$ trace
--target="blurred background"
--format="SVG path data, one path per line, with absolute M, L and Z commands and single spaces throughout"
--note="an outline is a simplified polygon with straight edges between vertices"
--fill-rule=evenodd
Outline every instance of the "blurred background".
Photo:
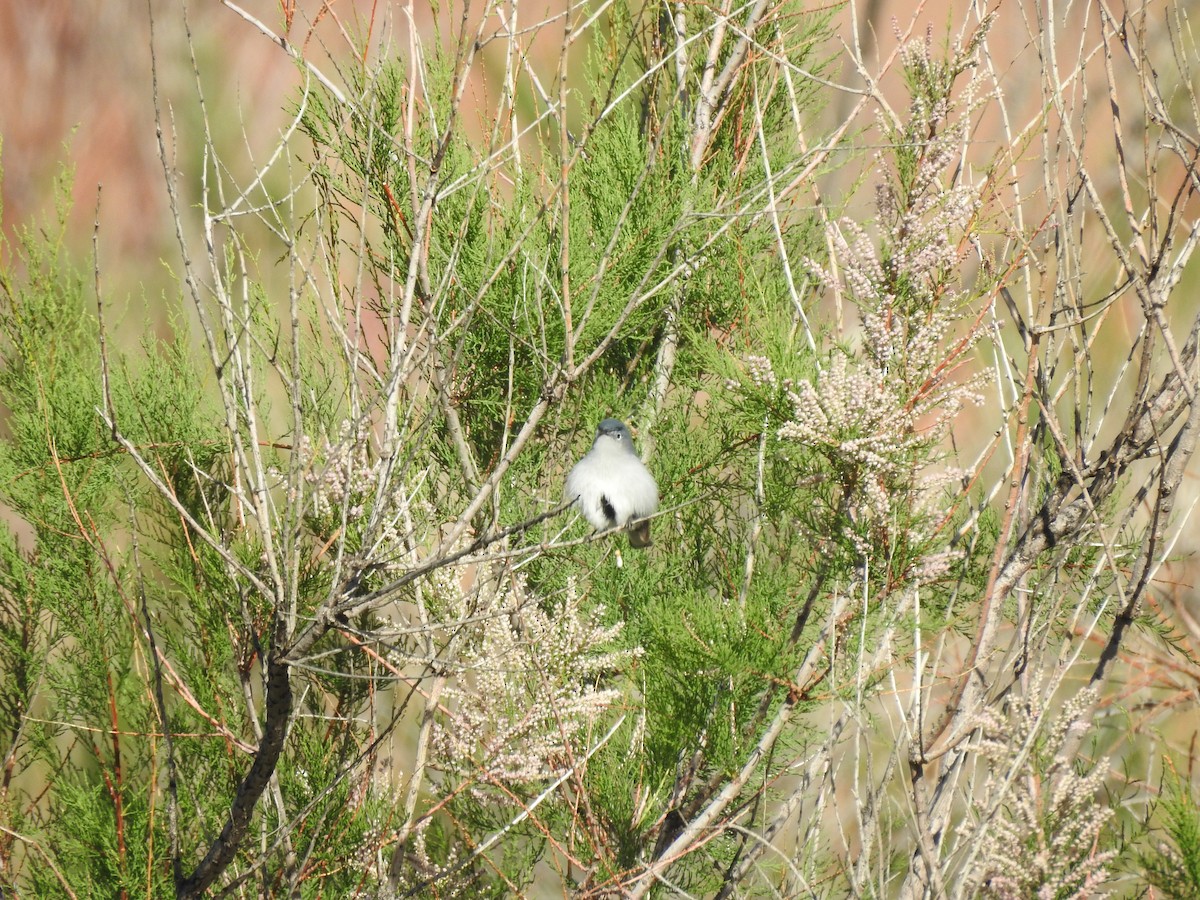
M 4 234 L 55 211 L 55 181 L 65 170 L 73 172 L 68 242 L 84 259 L 89 253 L 100 185 L 100 254 L 106 289 L 115 295 L 171 290 L 172 280 L 162 262 L 172 266 L 178 255 L 155 135 L 151 58 L 152 19 L 164 116 L 182 138 L 175 160 L 184 187 L 199 184 L 202 161 L 197 90 L 202 92 L 226 166 L 267 154 L 289 121 L 289 106 L 298 95 L 303 80 L 294 60 L 248 19 L 252 17 L 277 35 L 284 35 L 312 61 L 333 71 L 353 64 L 354 46 L 406 45 L 408 24 L 402 4 L 386 21 L 378 0 L 244 0 L 234 8 L 214 0 L 187 5 L 186 16 L 174 0 L 116 3 L 99 0 L 48 0 L 38 4 L 0 0 L 0 127 Z M 894 16 L 907 25 L 913 11 L 910 3 L 874 0 L 855 10 L 846 6 L 837 13 L 841 33 L 849 41 L 856 21 L 864 44 L 895 49 Z M 423 39 L 434 40 L 435 24 L 430 2 L 413 0 L 410 15 Z M 551 73 L 559 51 L 559 36 L 550 30 L 534 47 L 546 57 L 532 65 Z M 924 6 L 919 21 L 941 30 L 954 3 L 941 0 Z M 522 15 L 543 17 L 564 4 L 563 0 L 544 0 Z M 461 4 L 440 4 L 444 25 L 461 14 Z M 843 94 L 830 104 L 831 117 L 853 97 Z M 200 76 L 194 74 L 191 55 L 194 51 Z M 486 83 L 470 89 L 486 92 Z

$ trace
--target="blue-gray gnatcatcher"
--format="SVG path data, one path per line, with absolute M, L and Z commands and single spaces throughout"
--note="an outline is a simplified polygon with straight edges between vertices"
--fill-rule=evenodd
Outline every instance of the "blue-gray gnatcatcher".
M 655 480 L 635 452 L 630 431 L 624 423 L 616 419 L 607 418 L 600 422 L 591 450 L 572 468 L 566 479 L 566 500 L 577 502 L 585 519 L 595 528 L 600 531 L 627 525 L 631 547 L 642 548 L 652 545 L 649 517 L 658 510 L 658 489 Z

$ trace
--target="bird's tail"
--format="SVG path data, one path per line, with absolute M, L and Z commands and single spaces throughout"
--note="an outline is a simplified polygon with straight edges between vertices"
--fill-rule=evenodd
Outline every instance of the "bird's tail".
M 630 524 L 628 528 L 629 542 L 631 547 L 635 548 L 642 549 L 652 546 L 653 543 L 651 535 L 650 524 L 650 519 L 641 519 Z

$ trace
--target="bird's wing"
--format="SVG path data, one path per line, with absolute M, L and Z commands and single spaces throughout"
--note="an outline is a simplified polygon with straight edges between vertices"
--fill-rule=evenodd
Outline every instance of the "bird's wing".
M 620 487 L 612 492 L 619 495 L 618 511 L 622 514 L 617 518 L 623 523 L 635 518 L 650 516 L 658 510 L 658 488 L 653 476 L 637 457 L 631 455 L 620 468 L 614 480 Z
M 582 494 L 583 486 L 581 482 L 580 468 L 582 464 L 582 460 L 571 469 L 566 478 L 564 490 L 564 499 L 572 502 L 578 500 Z
M 601 530 L 610 528 L 622 521 L 618 517 L 619 510 L 614 507 L 605 490 L 606 484 L 597 476 L 595 460 L 585 456 L 570 472 L 566 480 L 565 491 L 566 499 L 577 502 L 582 515 L 593 527 Z

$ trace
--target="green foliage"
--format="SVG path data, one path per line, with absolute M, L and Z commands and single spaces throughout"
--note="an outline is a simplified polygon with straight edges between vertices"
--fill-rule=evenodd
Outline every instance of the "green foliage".
M 979 615 L 1003 554 L 1037 527 L 1032 510 L 1074 485 L 1065 454 L 1033 405 L 1027 491 L 1009 517 L 947 451 L 961 407 L 983 401 L 968 371 L 998 277 L 988 266 L 969 284 L 987 197 L 962 174 L 975 94 L 964 86 L 989 20 L 960 49 L 905 46 L 899 55 L 909 103 L 883 119 L 884 147 L 861 180 L 877 188 L 875 217 L 850 219 L 795 179 L 818 182 L 840 155 L 809 168 L 831 71 L 831 14 L 780 1 L 759 24 L 696 4 L 604 3 L 572 49 L 557 98 L 523 57 L 492 122 L 472 131 L 468 60 L 486 70 L 507 27 L 375 62 L 366 39 L 340 93 L 313 87 L 294 102 L 316 204 L 289 220 L 270 197 L 278 243 L 259 248 L 226 207 L 205 224 L 229 229 L 206 253 L 206 282 L 160 336 L 124 347 L 61 250 L 65 219 L 22 234 L 0 265 L 0 754 L 13 774 L 0 774 L 0 885 L 37 896 L 170 896 L 241 828 L 209 890 L 279 896 L 524 896 L 552 877 L 584 897 L 627 892 L 640 878 L 697 896 L 887 892 L 935 838 L 913 810 L 920 767 L 978 761 L 967 781 L 1002 798 L 985 813 L 972 795 L 933 828 L 943 856 L 969 856 L 948 837 L 964 820 L 1000 835 L 989 878 L 1051 846 L 1070 850 L 1023 881 L 1100 884 L 1115 843 L 1095 802 L 1104 767 L 1085 773 L 1068 750 L 1087 703 L 1048 727 L 1059 680 L 1032 706 L 1020 691 L 1026 659 L 1001 680 L 967 641 L 1012 622 L 1070 645 L 1082 570 L 1097 609 L 1121 574 L 1097 541 L 1044 550 L 987 622 Z M 631 422 L 662 493 L 652 550 L 634 551 L 622 534 L 596 539 L 574 509 L 557 518 L 565 473 L 609 414 Z M 1143 858 L 1156 886 L 1173 897 L 1200 890 L 1197 804 L 1180 779 L 1158 807 L 1167 843 Z M 993 693 L 968 725 L 942 734 L 967 684 Z M 1071 787 L 1007 802 L 1018 774 Z M 828 288 L 838 298 L 838 324 L 823 320 L 817 298 Z M 790 858 L 773 841 L 808 828 Z M 838 804 L 853 786 L 857 832 Z
M 1152 850 L 1138 854 L 1138 866 L 1148 883 L 1164 897 L 1174 900 L 1182 900 L 1200 895 L 1200 803 L 1187 779 L 1170 766 L 1165 771 L 1163 790 L 1157 808 L 1159 827 L 1155 833 L 1161 836 Z

